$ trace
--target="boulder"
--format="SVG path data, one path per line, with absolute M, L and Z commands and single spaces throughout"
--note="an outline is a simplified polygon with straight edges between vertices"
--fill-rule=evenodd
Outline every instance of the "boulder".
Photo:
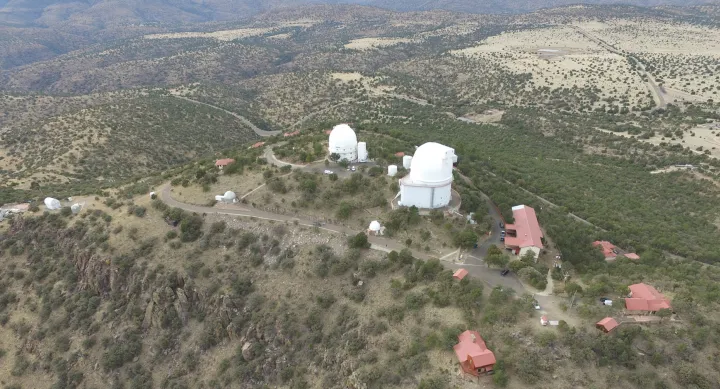
M 250 342 L 245 342 L 242 347 L 241 350 L 242 355 L 246 362 L 247 361 L 251 361 L 254 357 L 252 349 L 254 345 Z

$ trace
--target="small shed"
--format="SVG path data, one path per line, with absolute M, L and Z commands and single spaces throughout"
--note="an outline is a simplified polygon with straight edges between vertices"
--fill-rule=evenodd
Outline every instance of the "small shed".
M 633 260 L 638 260 L 641 258 L 635 253 L 627 253 L 622 255 L 626 257 L 627 258 Z
M 401 158 L 405 156 L 405 153 L 403 152 L 396 152 L 395 155 L 396 157 L 400 157 Z
M 606 333 L 610 332 L 612 330 L 618 326 L 617 322 L 614 318 L 608 317 L 605 318 L 596 323 L 596 328 L 597 328 Z
M 543 315 L 540 319 L 540 324 L 543 326 L 547 326 L 549 322 L 548 317 Z
M 464 269 L 460 268 L 453 274 L 453 278 L 458 279 L 456 280 L 461 280 L 467 276 L 468 275 L 468 271 Z
M 252 145 L 251 148 L 258 148 L 264 145 L 266 143 L 261 141 L 259 142 L 258 142 Z

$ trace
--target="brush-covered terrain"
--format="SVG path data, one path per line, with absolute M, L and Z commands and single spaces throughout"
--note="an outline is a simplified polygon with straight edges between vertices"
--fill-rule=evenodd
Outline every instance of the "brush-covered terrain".
M 720 233 L 720 24 L 717 6 L 647 8 L 589 5 L 544 9 L 525 14 L 469 14 L 434 11 L 395 12 L 371 7 L 331 5 L 281 8 L 259 14 L 216 1 L 184 6 L 130 3 L 119 18 L 100 12 L 117 2 L 63 3 L 39 9 L 37 2 L 0 1 L 0 204 L 30 201 L 29 212 L 0 222 L 0 386 L 11 388 L 472 388 L 478 384 L 460 377 L 452 347 L 460 330 L 478 329 L 498 358 L 495 375 L 481 378 L 479 385 L 515 388 L 717 388 L 719 380 Z M 462 200 L 457 217 L 391 209 L 398 182 L 384 175 L 388 166 L 429 140 L 452 146 L 459 157 L 454 186 Z M 511 275 L 500 277 L 502 254 L 473 251 L 473 239 L 483 245 L 502 214 L 510 222 L 512 205 L 534 206 L 548 244 L 538 264 L 514 258 Z M 624 324 L 606 336 L 593 327 L 604 316 L 621 317 L 628 284 L 652 284 L 672 300 L 675 315 L 651 324 Z M 348 122 L 367 145 L 372 163 L 355 171 L 326 160 L 327 129 Z M 361 235 L 371 220 L 381 220 L 395 251 L 370 249 Z M 606 239 L 641 259 L 606 262 L 591 242 Z M 551 300 L 559 327 L 541 327 L 531 294 Z M 464 254 L 487 257 L 463 283 L 450 276 Z M 47 213 L 36 206 L 49 196 L 85 205 L 78 215 L 69 208 Z M 239 194 L 239 204 L 215 204 L 214 196 L 230 189 Z M 162 201 L 164 189 L 194 213 L 171 208 Z M 335 222 L 347 235 L 298 220 Z M 221 172 L 214 164 L 220 158 L 236 159 Z M 469 227 L 464 216 L 473 211 L 479 224 Z M 598 304 L 600 297 L 616 300 L 614 308 Z M 562 255 L 562 271 L 552 268 L 555 255 Z M 417 8 L 398 1 L 395 8 Z

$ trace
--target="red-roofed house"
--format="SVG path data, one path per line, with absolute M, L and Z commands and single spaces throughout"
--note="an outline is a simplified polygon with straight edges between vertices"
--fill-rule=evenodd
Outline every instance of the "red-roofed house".
M 235 162 L 235 160 L 231 158 L 227 158 L 223 159 L 220 159 L 216 161 L 215 166 L 222 170 L 222 168 L 234 162 Z
M 286 133 L 283 134 L 284 137 L 290 137 L 298 135 L 300 132 L 298 129 L 297 131 Z
M 514 224 L 506 224 L 506 229 L 505 246 L 512 249 L 516 255 L 522 256 L 531 251 L 534 253 L 536 260 L 543 246 L 542 239 L 543 235 L 538 222 L 534 208 L 524 205 L 512 206 L 514 220 Z
M 629 286 L 630 292 L 629 297 L 625 299 L 626 305 L 626 309 L 635 313 L 654 313 L 661 309 L 671 309 L 670 301 L 663 295 L 653 287 L 646 284 L 640 283 Z
M 395 155 L 397 157 L 404 157 L 405 155 L 405 153 L 403 152 L 396 152 Z
M 460 280 L 462 280 L 464 277 L 468 275 L 468 271 L 464 269 L 460 268 L 462 269 L 458 269 L 453 275 L 454 278 Z
M 459 343 L 454 346 L 454 350 L 464 372 L 475 376 L 492 371 L 496 360 L 492 351 L 488 350 L 484 341 L 477 331 L 471 331 L 469 330 L 462 333 L 458 336 Z
M 608 241 L 596 241 L 592 243 L 594 247 L 600 247 L 606 260 L 614 260 L 617 256 L 619 251 L 617 247 Z
M 619 256 L 623 256 L 629 259 L 636 260 L 640 259 L 638 255 L 634 253 L 623 253 L 622 250 L 608 241 L 596 241 L 592 243 L 594 247 L 600 247 L 604 256 L 606 261 L 611 261 L 615 260 Z
M 606 333 L 610 332 L 612 330 L 618 326 L 618 324 L 616 320 L 610 317 L 607 317 L 596 323 L 596 327 Z
M 262 146 L 266 143 L 261 141 L 262 142 L 258 142 L 252 145 L 251 148 L 257 148 Z

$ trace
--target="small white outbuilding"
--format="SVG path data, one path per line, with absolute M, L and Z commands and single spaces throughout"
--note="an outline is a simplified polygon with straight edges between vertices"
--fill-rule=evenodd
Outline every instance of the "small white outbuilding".
M 396 175 L 398 170 L 397 165 L 389 165 L 388 168 L 388 176 L 392 176 L 391 177 Z
M 235 193 L 231 191 L 227 191 L 222 195 L 217 195 L 215 196 L 215 200 L 219 202 L 232 203 L 237 201 L 237 197 Z

